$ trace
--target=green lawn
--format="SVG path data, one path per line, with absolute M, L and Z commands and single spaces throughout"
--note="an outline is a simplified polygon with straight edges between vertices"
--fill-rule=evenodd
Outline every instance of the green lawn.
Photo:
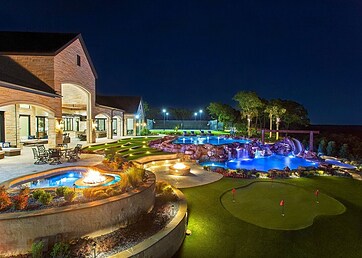
M 104 152 L 102 151 L 108 152 L 113 150 L 120 154 L 129 160 L 133 160 L 141 157 L 155 155 L 166 154 L 159 150 L 148 147 L 148 142 L 160 138 L 154 137 L 136 137 L 134 138 L 127 138 L 119 140 L 115 142 L 111 143 L 100 144 L 94 145 L 84 148 L 84 150 L 99 152 Z
M 344 212 L 345 208 L 341 203 L 325 194 L 320 193 L 318 197 L 318 204 L 313 191 L 308 191 L 301 187 L 285 183 L 273 183 L 268 181 L 266 182 L 253 182 L 245 187 L 239 188 L 235 192 L 233 201 L 231 190 L 223 194 L 221 200 L 222 205 L 234 216 L 245 221 L 264 228 L 284 230 L 295 230 L 305 228 L 312 225 L 315 217 L 322 215 L 337 215 Z M 279 206 L 282 199 L 284 202 L 284 206 Z
M 187 236 L 181 248 L 175 257 L 311 257 L 361 257 L 362 243 L 362 182 L 350 179 L 331 177 L 317 177 L 309 178 L 292 179 L 281 181 L 298 186 L 305 191 L 313 193 L 315 189 L 319 189 L 322 195 L 327 195 L 334 198 L 344 205 L 346 209 L 343 214 L 332 216 L 320 216 L 316 217 L 313 224 L 306 228 L 298 230 L 273 230 L 260 227 L 242 220 L 234 216 L 221 205 L 222 196 L 233 188 L 238 188 L 250 184 L 251 180 L 245 180 L 226 178 L 209 185 L 186 189 L 182 189 L 188 201 L 189 217 L 188 228 L 192 231 L 192 235 Z M 263 217 L 266 221 L 272 219 L 270 214 L 266 212 Z M 287 209 L 289 201 L 286 201 L 286 218 L 289 212 Z M 324 199 L 321 195 L 321 205 Z M 303 208 L 300 213 L 306 212 Z

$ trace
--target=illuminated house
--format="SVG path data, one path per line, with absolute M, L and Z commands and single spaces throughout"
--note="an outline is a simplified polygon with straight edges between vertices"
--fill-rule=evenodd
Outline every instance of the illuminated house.
M 32 138 L 48 140 L 49 145 L 53 146 L 62 142 L 65 132 L 71 138 L 80 137 L 90 143 L 95 142 L 97 137 L 104 137 L 111 138 L 115 135 L 122 136 L 126 134 L 124 123 L 124 110 L 110 104 L 96 104 L 96 84 L 97 74 L 83 40 L 80 34 L 72 33 L 45 33 L 23 32 L 0 32 L 0 142 L 10 142 L 18 147 L 21 142 L 25 142 Z

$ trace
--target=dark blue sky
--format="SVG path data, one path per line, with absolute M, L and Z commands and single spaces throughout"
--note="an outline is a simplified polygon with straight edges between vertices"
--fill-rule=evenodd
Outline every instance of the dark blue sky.
M 222 102 L 235 105 L 231 98 L 240 90 L 254 90 L 260 97 L 290 99 L 302 103 L 307 109 L 313 124 L 362 124 L 362 0 L 314 0 L 292 1 L 288 0 L 202 1 L 193 0 L 171 1 L 38 1 L 2 1 L 0 11 L 0 30 L 44 31 L 59 32 L 81 32 L 99 75 L 97 83 L 98 91 L 103 94 L 140 95 L 153 106 L 203 107 L 212 101 Z

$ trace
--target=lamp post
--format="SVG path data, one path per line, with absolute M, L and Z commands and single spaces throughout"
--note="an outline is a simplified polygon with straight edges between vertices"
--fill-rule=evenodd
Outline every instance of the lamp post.
M 169 113 L 167 111 L 166 114 L 167 119 L 168 121 L 168 117 Z
M 135 116 L 136 120 L 136 135 L 138 135 L 137 132 L 137 130 L 139 134 L 140 133 L 139 126 L 139 115 L 137 115 Z
M 165 129 L 165 119 L 166 113 L 166 109 L 163 109 L 162 112 L 163 112 L 164 124 L 164 131 Z
M 197 112 L 194 113 L 195 121 L 196 121 L 197 116 Z
M 203 112 L 203 110 L 201 109 L 199 110 L 200 116 L 200 122 L 201 120 L 201 116 Z

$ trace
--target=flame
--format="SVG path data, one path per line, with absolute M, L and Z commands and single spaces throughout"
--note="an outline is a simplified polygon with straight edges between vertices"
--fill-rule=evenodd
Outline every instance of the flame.
M 186 168 L 185 164 L 181 163 L 177 163 L 173 165 L 173 168 L 176 169 L 185 169 Z
M 106 177 L 101 175 L 98 171 L 91 169 L 89 169 L 83 180 L 84 183 L 91 184 L 95 184 L 100 183 L 106 180 Z

